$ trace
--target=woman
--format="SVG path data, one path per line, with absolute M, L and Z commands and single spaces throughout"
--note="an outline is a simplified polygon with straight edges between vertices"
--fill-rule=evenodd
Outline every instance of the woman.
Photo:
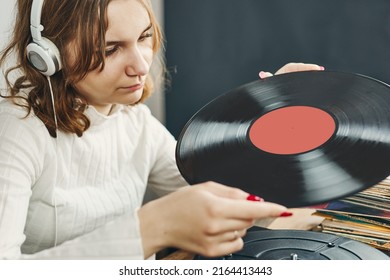
M 162 41 L 160 30 L 147 0 L 90 0 L 44 1 L 40 19 L 44 31 L 33 21 L 30 33 L 30 20 L 26 13 L 31 11 L 32 1 L 19 0 L 17 20 L 13 38 L 0 61 L 3 68 L 7 54 L 13 51 L 17 53 L 18 65 L 8 71 L 17 70 L 22 74 L 13 84 L 8 77 L 9 92 L 0 104 L 0 244 L 0 258 L 74 259 L 87 258 L 141 259 L 148 258 L 165 247 L 175 247 L 212 257 L 227 254 L 242 248 L 243 242 L 241 238 L 256 219 L 291 215 L 283 206 L 265 202 L 259 198 L 237 189 L 210 182 L 188 187 L 176 166 L 174 156 L 175 140 L 142 103 L 152 92 L 152 84 L 149 72 L 154 56 Z M 56 46 L 52 55 L 59 59 L 53 73 L 41 65 L 31 44 L 40 43 L 40 35 L 44 36 Z M 318 65 L 288 64 L 280 72 L 312 69 L 319 70 Z M 142 206 L 146 186 L 150 187 L 161 197 Z M 270 75 L 262 72 L 262 77 Z

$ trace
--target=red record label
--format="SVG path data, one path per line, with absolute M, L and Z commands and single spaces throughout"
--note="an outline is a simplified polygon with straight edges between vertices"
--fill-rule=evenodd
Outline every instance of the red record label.
M 330 114 L 320 109 L 307 106 L 289 106 L 272 111 L 262 116 L 254 122 L 250 129 L 249 136 L 252 143 L 258 148 L 266 152 L 283 155 L 287 155 L 303 153 L 319 147 L 331 138 L 335 131 L 336 127 L 336 123 Z

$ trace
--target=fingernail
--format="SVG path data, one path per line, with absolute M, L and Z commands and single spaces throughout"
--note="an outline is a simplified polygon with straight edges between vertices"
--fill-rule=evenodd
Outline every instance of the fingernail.
M 247 200 L 250 201 L 264 202 L 264 199 L 255 195 L 251 194 L 249 196 L 248 194 Z
M 319 66 L 321 71 L 325 70 L 325 67 L 321 66 Z
M 293 213 L 291 212 L 284 212 L 280 214 L 280 217 L 288 217 L 293 215 Z
M 260 71 L 259 74 L 259 76 L 262 80 L 264 77 L 265 72 L 264 71 Z

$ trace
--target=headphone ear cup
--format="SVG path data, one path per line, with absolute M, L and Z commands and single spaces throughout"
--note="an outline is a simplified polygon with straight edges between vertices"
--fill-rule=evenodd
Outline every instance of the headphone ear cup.
M 39 42 L 31 42 L 27 47 L 27 57 L 31 64 L 39 71 L 46 76 L 51 76 L 57 72 L 62 69 L 60 54 L 58 48 L 49 39 L 42 37 Z

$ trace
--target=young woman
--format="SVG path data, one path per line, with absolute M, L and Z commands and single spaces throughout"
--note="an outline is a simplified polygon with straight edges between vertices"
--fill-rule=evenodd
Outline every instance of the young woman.
M 145 259 L 166 247 L 177 247 L 207 256 L 224 255 L 240 249 L 244 245 L 241 238 L 256 219 L 289 215 L 285 207 L 264 201 L 238 189 L 210 182 L 189 187 L 177 169 L 174 156 L 175 140 L 142 103 L 152 92 L 152 82 L 149 72 L 153 59 L 162 41 L 160 30 L 147 0 L 55 0 L 43 2 L 36 0 L 19 0 L 14 35 L 0 62 L 3 68 L 8 54 L 15 52 L 19 64 L 8 70 L 9 92 L 1 94 L 4 98 L 0 104 L 0 258 L 11 259 L 23 258 L 100 259 Z M 34 43 L 49 49 L 49 58 L 53 60 L 53 65 L 43 65 Z M 320 70 L 318 65 L 289 64 L 279 71 Z M 144 194 L 148 185 L 161 197 L 142 206 Z M 20 74 L 14 82 L 10 77 L 14 70 Z M 30 21 L 30 13 L 39 19 Z M 271 74 L 261 73 L 262 78 Z

